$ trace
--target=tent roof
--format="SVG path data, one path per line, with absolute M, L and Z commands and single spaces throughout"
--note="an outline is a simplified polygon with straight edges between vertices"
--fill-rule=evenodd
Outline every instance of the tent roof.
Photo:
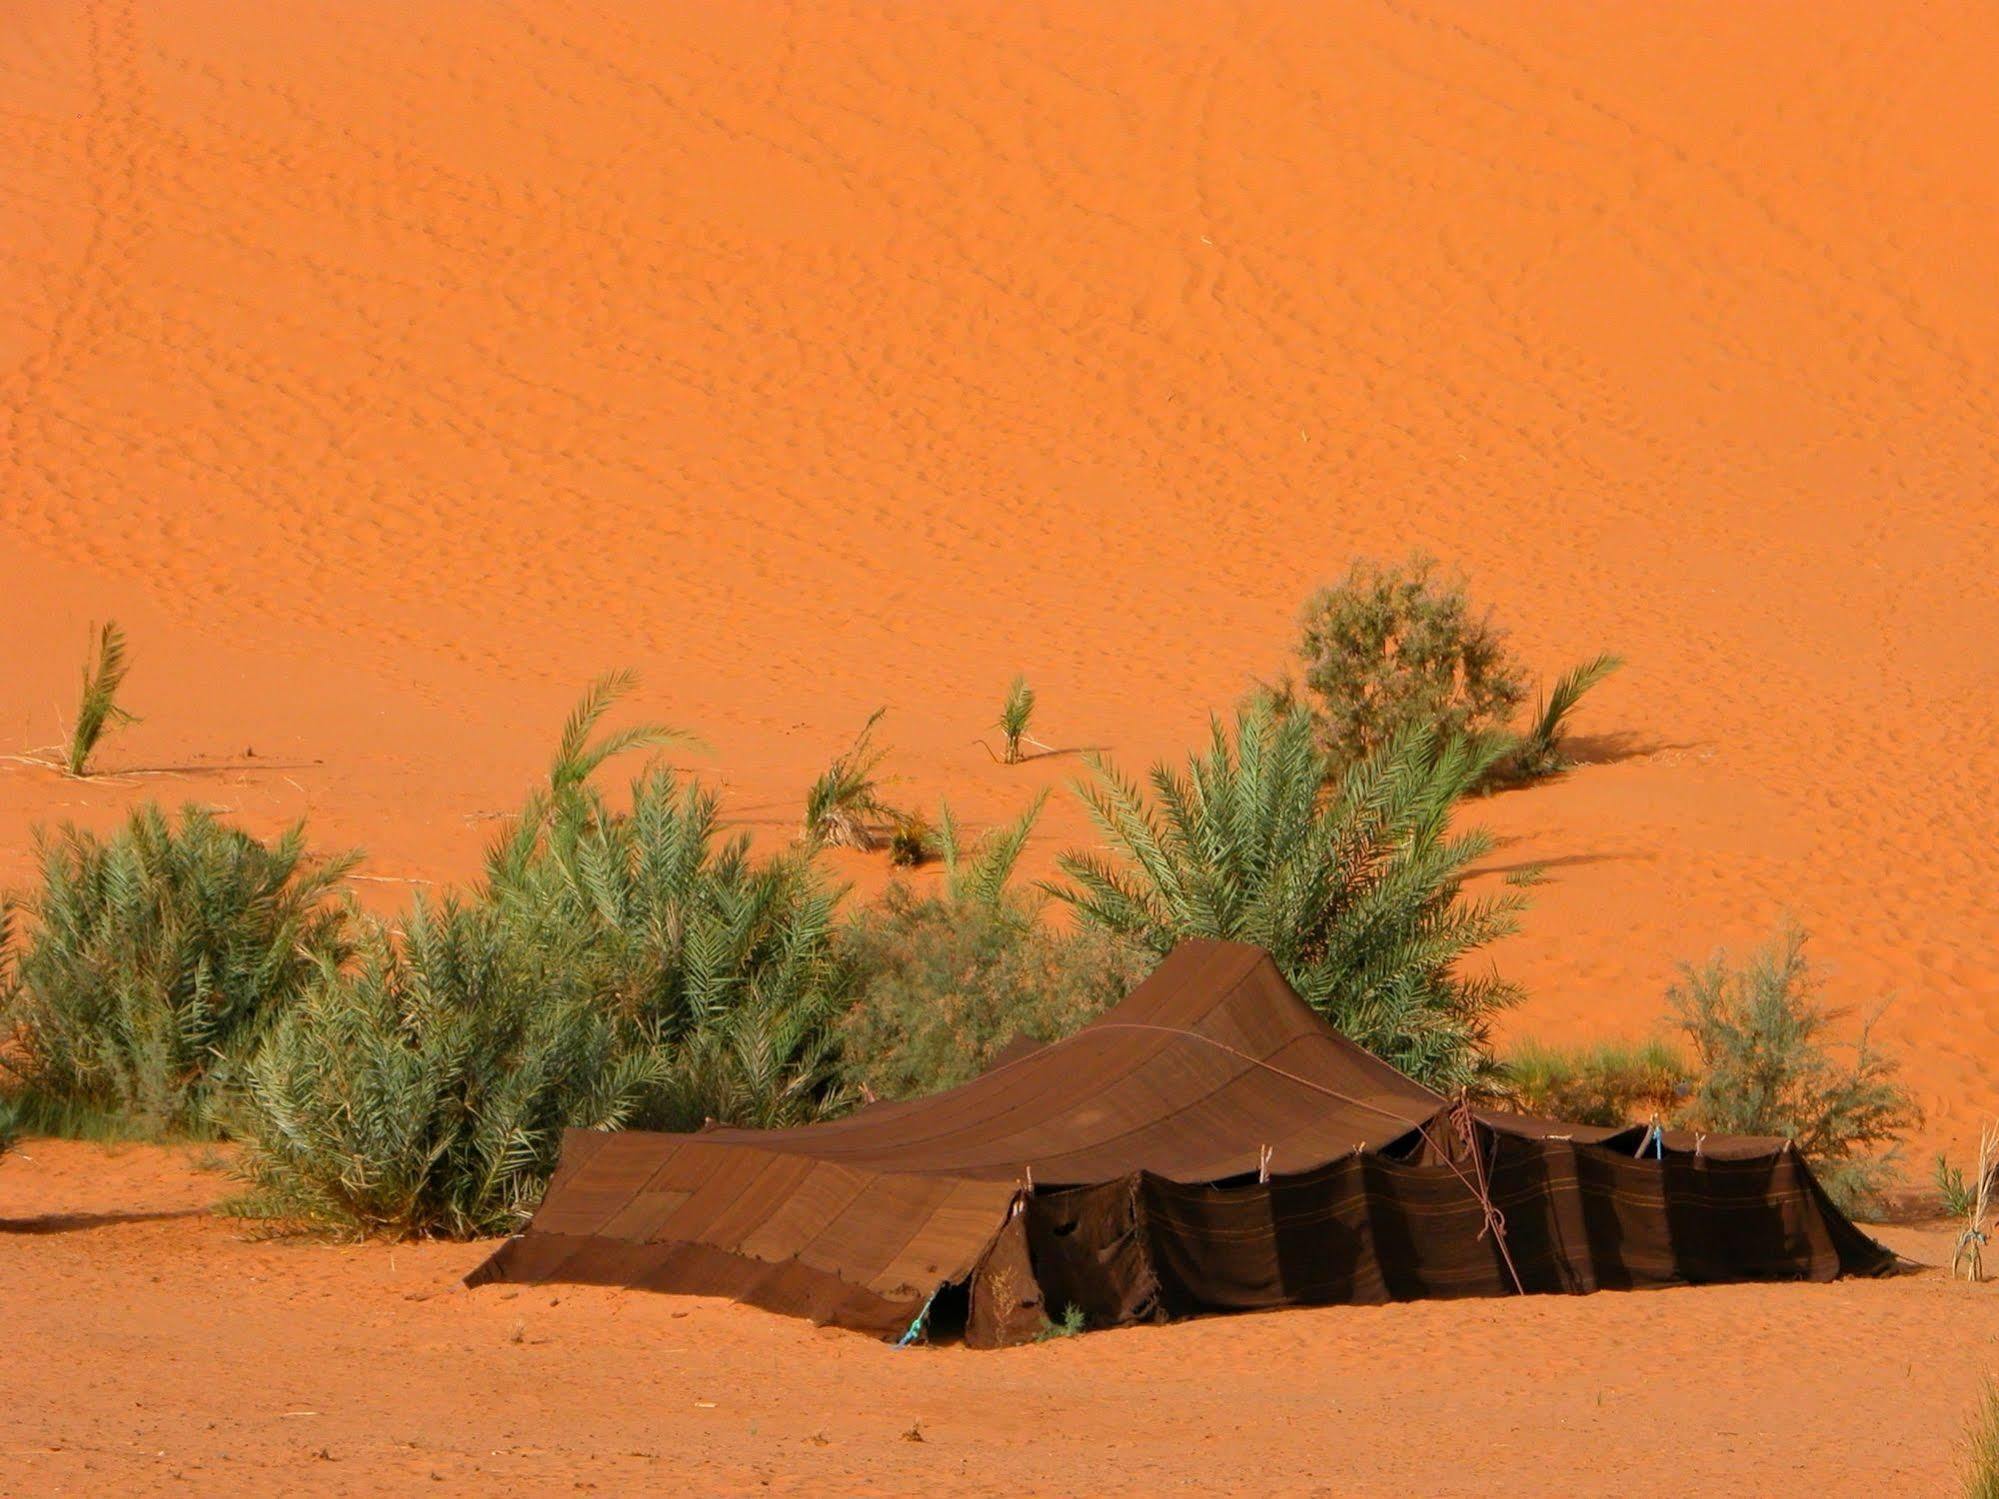
M 1071 1037 L 1021 1055 L 952 1090 L 904 1102 L 880 1104 L 838 1121 L 783 1131 L 711 1129 L 699 1137 L 880 1170 L 1015 1182 L 1030 1170 L 1037 1185 L 1094 1182 L 1140 1170 L 1181 1181 L 1207 1182 L 1258 1169 L 1262 1147 L 1270 1146 L 1272 1172 L 1295 1172 L 1371 1145 L 1382 1146 L 1436 1113 L 1444 1101 L 1334 1031 L 1295 994 L 1263 949 L 1231 942 L 1193 939 L 1182 943 L 1116 1007 Z

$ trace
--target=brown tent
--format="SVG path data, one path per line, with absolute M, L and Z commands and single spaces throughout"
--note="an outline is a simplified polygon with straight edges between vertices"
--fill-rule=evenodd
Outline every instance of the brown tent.
M 469 1279 L 568 1281 L 725 1296 L 885 1336 L 960 1328 L 983 1347 L 1028 1338 L 1071 1306 L 1093 1327 L 1237 1308 L 1760 1279 L 1819 1279 L 1884 1270 L 1893 1260 L 1831 1205 L 1788 1141 L 1573 1127 L 1453 1105 L 1347 1041 L 1303 1004 L 1260 948 L 1190 940 L 1110 1013 L 1062 1042 L 1023 1052 L 966 1085 L 928 1098 L 876 1105 L 832 1123 L 776 1132 L 713 1128 L 694 1135 L 573 1131 L 535 1219 Z

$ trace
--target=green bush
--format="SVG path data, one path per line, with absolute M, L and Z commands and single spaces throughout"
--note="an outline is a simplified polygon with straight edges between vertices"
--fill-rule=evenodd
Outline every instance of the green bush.
M 664 1047 L 677 1059 L 666 1089 L 637 1115 L 646 1127 L 691 1128 L 707 1120 L 768 1127 L 807 1122 L 844 1106 L 834 1080 L 831 1030 L 846 1002 L 844 973 L 831 951 L 837 891 L 802 852 L 754 860 L 746 834 L 718 844 L 719 798 L 701 787 L 655 771 L 633 784 L 629 813 L 613 813 L 588 785 L 530 812 L 489 857 L 483 898 L 495 905 L 515 932 L 577 967 L 583 988 L 636 1044 Z
M 1010 684 L 996 725 L 1002 737 L 1002 762 L 1009 765 L 1019 763 L 1023 757 L 1022 743 L 1031 741 L 1029 734 L 1037 696 L 1023 674 L 1017 674 Z
M 988 1070 L 998 1053 L 1019 1036 L 1047 1043 L 1071 1033 L 1119 1001 L 1151 965 L 1129 947 L 1097 930 L 1054 931 L 1027 912 L 939 898 L 918 898 L 893 885 L 878 905 L 856 915 L 843 934 L 843 954 L 858 975 L 855 1002 L 840 1026 L 845 1077 L 864 1096 L 898 1100 L 956 1086 Z
M 1487 615 L 1474 615 L 1461 580 L 1437 578 L 1435 560 L 1418 554 L 1400 565 L 1356 561 L 1345 579 L 1312 595 L 1301 614 L 1298 651 L 1320 738 L 1337 768 L 1365 760 L 1415 728 L 1465 738 L 1500 732 L 1526 696 L 1525 676 L 1507 655 L 1503 635 Z
M 708 1119 L 761 1128 L 808 1122 L 847 1106 L 836 1072 L 834 1025 L 846 1002 L 845 976 L 831 949 L 836 892 L 803 854 L 753 860 L 746 835 L 719 843 L 717 797 L 664 771 L 648 772 L 632 785 L 629 810 L 613 810 L 590 780 L 609 754 L 634 743 L 630 731 L 590 738 L 617 693 L 596 689 L 572 717 L 548 780 L 488 855 L 484 882 L 464 900 L 414 908 L 400 939 L 376 929 L 355 972 L 325 966 L 296 1015 L 282 1023 L 256 1060 L 230 1123 L 247 1140 L 253 1211 L 363 1233 L 467 1235 L 505 1231 L 533 1208 L 569 1126 L 692 1129 Z
M 1676 1118 L 1695 1083 L 1686 1059 L 1662 1040 L 1654 1040 L 1634 1045 L 1609 1044 L 1566 1050 L 1525 1042 L 1507 1055 L 1501 1097 L 1518 1110 L 1543 1118 L 1608 1127 Z
M 1850 1062 L 1837 1061 L 1828 1048 L 1827 1031 L 1848 1013 L 1819 1003 L 1820 982 L 1805 956 L 1806 934 L 1793 927 L 1738 969 L 1720 955 L 1701 965 L 1686 964 L 1667 998 L 1698 1059 L 1696 1084 L 1683 1115 L 1685 1124 L 1700 1130 L 1788 1138 L 1811 1163 L 1830 1195 L 1846 1210 L 1863 1205 L 1894 1177 L 1893 1144 L 1918 1115 L 1910 1094 L 1895 1078 L 1896 1064 L 1872 1047 L 1867 1025 L 1858 1032 Z
M 300 1004 L 287 1011 L 248 1069 L 245 1094 L 231 1122 L 246 1144 L 240 1168 L 254 1186 L 237 1211 L 348 1232 L 466 1236 L 514 1231 L 531 1211 L 554 1164 L 564 1126 L 616 1128 L 660 1092 L 666 1065 L 662 1049 L 631 1045 L 589 992 L 585 969 L 564 952 L 531 942 L 494 907 L 445 904 L 435 912 L 419 899 L 398 940 L 381 927 L 372 929 L 356 972 L 325 970 Z
M 913 868 L 921 866 L 935 856 L 936 849 L 934 832 L 926 818 L 918 812 L 906 811 L 897 814 L 892 824 L 888 841 L 891 864 L 899 868 Z
M 1588 691 L 1624 665 L 1621 657 L 1602 653 L 1572 669 L 1557 681 L 1555 688 L 1541 700 L 1530 726 L 1514 745 L 1502 765 L 1502 776 L 1516 780 L 1531 780 L 1556 774 L 1572 766 L 1563 746 L 1567 736 L 1567 721 Z
M 1513 887 L 1477 901 L 1461 894 L 1468 869 L 1493 846 L 1483 830 L 1452 832 L 1452 813 L 1490 769 L 1501 748 L 1489 742 L 1439 741 L 1426 729 L 1410 730 L 1337 776 L 1303 711 L 1281 712 L 1266 699 L 1239 710 L 1233 733 L 1217 718 L 1208 752 L 1192 756 L 1184 773 L 1162 763 L 1151 772 L 1151 795 L 1103 761 L 1090 760 L 1096 782 L 1083 793 L 1111 852 L 1065 854 L 1058 863 L 1074 884 L 1053 890 L 1087 922 L 1163 955 L 1182 937 L 1228 938 L 1264 945 L 1300 994 L 1335 1026 L 1412 1077 L 1444 1090 L 1496 1080 L 1488 1036 L 1493 1015 L 1519 998 L 1517 988 L 1493 975 L 1466 972 L 1470 955 L 1513 930 L 1523 898 Z
M 1509 727 L 1515 710 L 1526 700 L 1527 671 L 1510 654 L 1489 613 L 1475 614 L 1459 578 L 1439 578 L 1435 560 L 1418 554 L 1398 566 L 1358 560 L 1343 581 L 1314 593 L 1301 612 L 1298 652 L 1317 730 L 1335 770 L 1363 760 L 1411 731 L 1501 744 L 1485 776 L 1488 783 L 1527 781 L 1557 773 L 1571 764 L 1563 749 L 1567 721 L 1587 692 L 1622 665 L 1621 658 L 1603 653 L 1561 676 L 1522 732 Z M 1288 683 L 1262 691 L 1281 711 L 1296 702 L 1296 689 Z
M 1056 931 L 1042 924 L 1036 902 L 1011 891 L 1012 873 L 1046 799 L 1045 792 L 1019 819 L 967 846 L 947 805 L 940 816 L 938 840 L 946 871 L 941 894 L 921 899 L 901 885 L 891 886 L 879 904 L 856 913 L 841 933 L 841 957 L 855 983 L 854 1002 L 840 1025 L 845 1078 L 861 1096 L 894 1099 L 937 1091 L 977 1077 L 1017 1036 L 1047 1042 L 1069 1034 L 1123 997 L 1151 965 L 1136 947 L 1094 929 Z
M 190 806 L 175 827 L 155 805 L 132 811 L 123 829 L 107 838 L 74 828 L 38 840 L 42 886 L 29 907 L 36 920 L 10 962 L 0 958 L 0 1003 L 14 1034 L 6 1065 L 21 1078 L 24 1122 L 50 1129 L 95 1113 L 116 1113 L 142 1131 L 201 1129 L 210 1098 L 240 1068 L 271 1026 L 324 966 L 338 966 L 352 949 L 351 908 L 336 892 L 355 856 L 309 857 L 300 825 L 268 845 Z

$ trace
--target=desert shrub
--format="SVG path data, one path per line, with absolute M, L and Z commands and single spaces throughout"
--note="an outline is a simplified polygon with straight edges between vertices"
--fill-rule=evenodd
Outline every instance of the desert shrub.
M 1520 1111 L 1548 1119 L 1611 1127 L 1675 1117 L 1693 1088 L 1692 1071 L 1684 1057 L 1662 1040 L 1654 1040 L 1632 1045 L 1607 1044 L 1568 1050 L 1526 1043 L 1506 1056 L 1501 1096 Z
M 1312 595 L 1301 614 L 1298 651 L 1320 738 L 1337 767 L 1374 755 L 1414 728 L 1462 738 L 1501 731 L 1526 694 L 1524 675 L 1508 656 L 1503 635 L 1487 615 L 1474 614 L 1460 580 L 1438 577 L 1435 560 L 1418 555 L 1399 565 L 1357 561 L 1343 580 Z
M 1049 1341 L 1077 1336 L 1087 1329 L 1087 1321 L 1082 1309 L 1078 1304 L 1065 1304 L 1060 1319 L 1043 1318 L 1044 1325 L 1036 1335 L 1035 1341 Z
M 1015 821 L 967 844 L 947 805 L 939 818 L 939 843 L 946 870 L 941 893 L 922 898 L 900 885 L 891 886 L 877 905 L 858 912 L 841 932 L 841 956 L 854 981 L 854 999 L 841 1024 L 844 1076 L 863 1097 L 904 1098 L 955 1086 L 987 1070 L 999 1052 L 1019 1036 L 1045 1042 L 1066 1036 L 1123 997 L 1151 965 L 1137 947 L 1095 929 L 1054 930 L 1040 922 L 1039 901 L 1010 887 L 1019 856 L 1046 800 L 1045 792 Z
M 559 1151 L 561 1130 L 567 1126 L 615 1128 L 659 1092 L 666 1065 L 661 1049 L 631 1045 L 589 992 L 586 970 L 569 953 L 530 942 L 496 907 L 447 903 L 434 911 L 419 899 L 398 939 L 374 927 L 355 972 L 326 970 L 279 1023 L 247 1070 L 246 1090 L 230 1121 L 246 1145 L 240 1168 L 254 1187 L 238 1211 L 363 1234 L 470 1236 L 513 1231 L 532 1210 Z
M 1793 927 L 1738 968 L 1720 954 L 1705 963 L 1683 965 L 1681 981 L 1668 991 L 1668 1001 L 1696 1056 L 1698 1076 L 1683 1121 L 1699 1130 L 1787 1137 L 1812 1164 L 1827 1192 L 1844 1208 L 1853 1209 L 1874 1196 L 1893 1178 L 1893 1144 L 1918 1115 L 1912 1097 L 1896 1079 L 1897 1064 L 1872 1046 L 1867 1025 L 1860 1027 L 1849 1061 L 1835 1060 L 1828 1032 L 1849 1013 L 1819 1003 L 1820 980 L 1805 956 L 1806 935 Z
M 827 1034 L 842 1005 L 841 973 L 831 956 L 831 927 L 839 892 L 824 880 L 806 850 L 760 860 L 751 857 L 748 835 L 719 840 L 719 797 L 667 770 L 651 770 L 632 783 L 628 810 L 612 809 L 590 778 L 610 755 L 627 746 L 623 730 L 592 739 L 611 699 L 587 698 L 568 722 L 547 782 L 489 852 L 478 898 L 497 907 L 510 930 L 579 968 L 583 987 L 635 1045 L 662 1046 L 683 1061 L 662 1093 L 640 1112 L 639 1122 L 670 1128 L 698 1125 L 707 1117 L 742 1124 L 796 1123 L 837 1107 Z
M 337 891 L 355 856 L 316 859 L 307 853 L 302 825 L 267 844 L 190 806 L 175 826 L 155 805 L 133 810 L 123 828 L 107 838 L 74 828 L 38 840 L 42 884 L 30 904 L 33 926 L 0 974 L 0 1001 L 14 1033 L 6 1064 L 24 1083 L 23 1112 L 40 1128 L 64 1128 L 64 1121 L 105 1113 L 120 1114 L 145 1131 L 201 1127 L 209 1098 L 244 1062 L 270 1027 L 322 967 L 341 964 L 351 949 L 350 907 Z
M 885 801 L 879 769 L 888 751 L 873 744 L 873 732 L 887 709 L 879 707 L 866 721 L 850 748 L 834 759 L 808 790 L 801 832 L 809 846 L 849 847 L 865 851 L 875 849 L 877 826 L 894 820 L 898 812 Z
M 1398 565 L 1358 560 L 1341 582 L 1316 592 L 1302 609 L 1298 647 L 1304 692 L 1332 766 L 1337 770 L 1374 754 L 1406 733 L 1422 729 L 1443 738 L 1489 739 L 1503 746 L 1486 771 L 1487 784 L 1526 781 L 1557 773 L 1571 764 L 1562 748 L 1567 721 L 1588 691 L 1623 665 L 1619 657 L 1601 654 L 1567 672 L 1539 702 L 1532 720 L 1519 732 L 1510 727 L 1514 712 L 1526 699 L 1527 671 L 1511 655 L 1489 612 L 1475 614 L 1460 578 L 1438 576 L 1435 560 L 1419 554 Z M 1258 690 L 1280 713 L 1300 700 L 1299 688 L 1287 680 Z
M 84 667 L 77 715 L 64 754 L 64 767 L 70 775 L 81 778 L 89 774 L 89 760 L 106 731 L 137 720 L 116 701 L 129 667 L 124 636 L 115 622 L 107 622 L 96 637 L 92 659 Z
M 1952 1164 L 1943 1152 L 1937 1152 L 1933 1167 L 1933 1181 L 1944 1216 L 1964 1219 L 1972 1214 L 1976 1200 L 1976 1179 L 1968 1181 L 1962 1168 Z
M 1239 710 L 1233 731 L 1215 719 L 1209 750 L 1192 756 L 1184 773 L 1162 762 L 1151 771 L 1151 796 L 1103 760 L 1089 761 L 1096 780 L 1083 794 L 1110 851 L 1066 854 L 1058 862 L 1073 884 L 1054 889 L 1086 921 L 1162 955 L 1183 937 L 1233 938 L 1266 947 L 1299 993 L 1340 1030 L 1413 1077 L 1440 1088 L 1490 1083 L 1496 1075 L 1488 1035 L 1492 1016 L 1518 999 L 1517 988 L 1493 975 L 1466 972 L 1471 955 L 1514 929 L 1524 875 L 1488 899 L 1467 899 L 1461 890 L 1470 866 L 1493 846 L 1483 830 L 1452 832 L 1452 813 L 1492 766 L 1498 746 L 1411 729 L 1337 775 L 1303 711 L 1280 712 L 1266 699 Z
M 1025 911 L 916 895 L 893 885 L 878 904 L 856 915 L 842 934 L 842 952 L 857 974 L 855 1000 L 840 1026 L 845 1077 L 863 1095 L 896 1100 L 954 1087 L 986 1071 L 1000 1052 L 1019 1036 L 1046 1043 L 1071 1034 L 1123 997 L 1151 964 L 1133 948 L 1096 929 L 1056 931 Z
M 1963 1489 L 1966 1499 L 1999 1499 L 1999 1386 L 1988 1378 L 1981 1383 L 1979 1401 L 1966 1422 L 1963 1461 Z
M 1023 674 L 1017 674 L 1010 684 L 996 726 L 1000 731 L 1002 742 L 1002 762 L 1009 765 L 1019 763 L 1023 757 L 1022 744 L 1030 741 L 1029 734 L 1037 696 Z

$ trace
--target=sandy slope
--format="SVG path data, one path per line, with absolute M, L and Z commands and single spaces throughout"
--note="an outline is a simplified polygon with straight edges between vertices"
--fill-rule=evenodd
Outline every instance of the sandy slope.
M 1072 755 L 1002 771 L 974 743 L 1017 666 L 1042 688 L 1045 735 L 1138 762 L 1177 748 L 1280 655 L 1299 598 L 1355 555 L 1425 546 L 1460 564 L 1549 671 L 1602 646 L 1633 659 L 1590 709 L 1597 765 L 1489 808 L 1511 862 L 1546 859 L 1560 877 L 1500 961 L 1536 992 L 1517 1029 L 1556 1036 L 1646 1029 L 1676 961 L 1803 919 L 1849 1000 L 1900 994 L 1888 1023 L 1947 1139 L 1999 1104 L 1995 829 L 1999 387 L 1999 119 L 1989 107 L 1992 11 L 1820 5 L 1456 8 L 1413 0 L 1322 13 L 1286 6 L 370 6 L 8 4 L 0 65 L 0 637 L 8 644 L 0 749 L 55 739 L 87 621 L 116 611 L 137 637 L 140 726 L 114 744 L 113 762 L 173 773 L 83 789 L 15 766 L 0 773 L 0 879 L 25 872 L 27 826 L 153 794 L 209 800 L 265 824 L 309 810 L 324 840 L 367 844 L 386 878 L 456 878 L 537 765 L 576 686 L 611 664 L 644 671 L 647 707 L 702 731 L 740 818 L 777 836 L 813 770 L 882 702 L 907 797 L 996 818 L 1076 770 Z M 1035 848 L 1041 866 L 1084 825 L 1065 802 Z
M 1959 1427 L 1999 1335 L 1999 1293 L 1927 1272 L 1901 1279 L 1295 1311 L 1118 1331 L 999 1353 L 896 1348 L 722 1302 L 578 1288 L 464 1291 L 454 1280 L 484 1253 L 478 1246 L 330 1247 L 246 1242 L 240 1225 L 192 1213 L 222 1186 L 171 1153 L 34 1142 L 0 1164 L 0 1317 L 11 1374 L 0 1410 L 0 1488 L 10 1492 L 558 1492 L 810 1493 L 1491 1495 L 1923 1494 L 1949 1492 Z M 1903 1252 L 1933 1258 L 1948 1239 L 1902 1229 L 1892 1239 Z

